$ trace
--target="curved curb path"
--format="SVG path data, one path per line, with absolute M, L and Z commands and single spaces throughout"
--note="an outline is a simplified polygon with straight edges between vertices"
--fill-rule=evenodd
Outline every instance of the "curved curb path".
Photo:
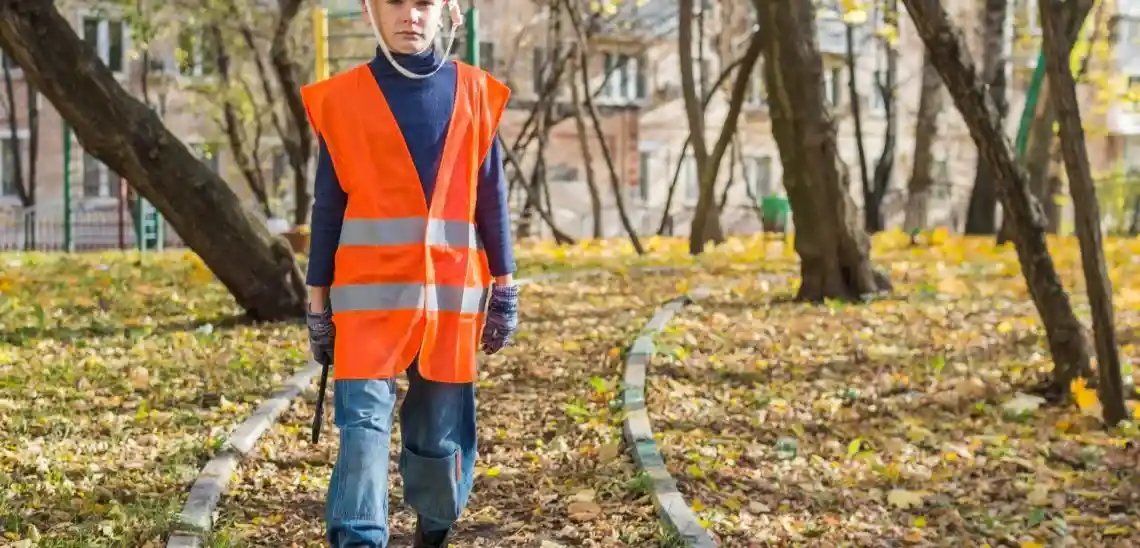
M 200 548 L 203 544 L 203 538 L 212 531 L 215 508 L 228 487 L 240 461 L 251 452 L 255 444 L 289 405 L 311 385 L 314 378 L 321 373 L 322 367 L 312 359 L 305 367 L 291 378 L 232 432 L 217 455 L 203 467 L 191 488 L 187 500 L 180 513 L 176 518 L 166 548 Z M 584 269 L 580 271 L 566 271 L 543 274 L 516 280 L 517 285 L 527 285 L 564 277 L 588 276 L 607 272 L 603 270 Z
M 653 339 L 681 309 L 695 300 L 706 297 L 709 289 L 703 287 L 668 302 L 659 308 L 643 329 L 628 352 L 625 362 L 623 403 L 625 415 L 623 429 L 627 441 L 633 448 L 635 462 L 640 472 L 645 472 L 652 481 L 652 496 L 661 518 L 691 548 L 717 548 L 717 544 L 709 533 L 698 521 L 693 511 L 677 488 L 676 483 L 666 468 L 663 457 L 657 448 L 645 404 L 645 388 L 648 365 L 656 350 Z

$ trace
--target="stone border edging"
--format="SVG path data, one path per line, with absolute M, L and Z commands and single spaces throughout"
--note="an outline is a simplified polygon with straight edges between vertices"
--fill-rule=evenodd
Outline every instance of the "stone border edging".
M 202 468 L 191 489 L 185 504 L 176 519 L 165 548 L 200 548 L 204 545 L 202 537 L 212 532 L 214 512 L 241 460 L 251 452 L 256 443 L 294 399 L 303 393 L 322 370 L 320 365 L 310 360 L 307 366 L 290 378 L 281 389 L 274 393 L 231 433 L 218 453 Z M 604 269 L 569 270 L 540 274 L 516 280 L 516 285 L 529 285 L 554 279 L 584 277 L 609 273 Z M 631 270 L 650 272 L 663 272 L 675 267 L 640 267 Z
M 311 359 L 306 366 L 291 378 L 232 432 L 225 442 L 221 451 L 202 468 L 191 489 L 186 502 L 177 518 L 165 548 L 200 548 L 203 544 L 202 536 L 212 531 L 214 511 L 221 497 L 226 491 L 240 461 L 251 452 L 255 444 L 289 405 L 309 387 L 315 377 L 320 374 L 322 367 Z M 603 270 L 586 270 L 578 272 L 560 272 L 537 275 L 515 281 L 517 285 L 528 285 L 566 276 L 585 276 L 607 272 Z
M 676 481 L 670 474 L 656 445 L 645 403 L 645 387 L 649 362 L 657 350 L 653 339 L 681 309 L 695 300 L 707 296 L 708 288 L 699 288 L 685 295 L 671 300 L 659 308 L 648 322 L 630 348 L 625 361 L 623 400 L 624 417 L 623 428 L 626 440 L 633 448 L 634 459 L 639 471 L 647 474 L 652 481 L 652 496 L 659 515 L 665 524 L 672 528 L 690 548 L 717 548 L 717 544 L 707 530 L 701 525 L 692 509 L 677 488 Z

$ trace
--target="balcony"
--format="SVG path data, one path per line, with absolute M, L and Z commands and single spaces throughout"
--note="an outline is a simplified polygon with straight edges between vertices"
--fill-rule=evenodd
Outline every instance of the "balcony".
M 826 55 L 844 56 L 847 54 L 846 27 L 839 14 L 821 14 L 816 22 L 818 47 L 821 54 Z M 855 27 L 853 41 L 856 53 L 870 47 L 872 37 L 870 33 L 873 24 L 870 20 L 866 23 Z

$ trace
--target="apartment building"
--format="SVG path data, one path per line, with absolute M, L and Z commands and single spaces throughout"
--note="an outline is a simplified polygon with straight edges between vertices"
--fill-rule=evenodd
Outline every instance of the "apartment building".
M 630 219 L 640 233 L 686 234 L 697 202 L 697 172 L 691 149 L 681 152 L 689 132 L 682 93 L 677 35 L 677 0 L 634 0 L 612 5 L 591 3 L 607 13 L 606 23 L 590 29 L 589 75 L 604 139 Z M 253 211 L 258 210 L 222 136 L 209 96 L 195 89 L 214 78 L 216 70 L 201 32 L 183 21 L 170 21 L 150 47 L 147 67 L 132 37 L 126 15 L 109 6 L 73 2 L 56 4 L 128 90 L 143 99 L 143 76 L 147 78 L 146 97 L 173 131 L 224 176 Z M 77 248 L 113 246 L 133 238 L 119 177 L 84 152 L 76 137 L 70 140 L 70 159 L 65 159 L 64 123 L 49 103 L 40 97 L 37 167 L 37 243 L 61 245 L 64 172 L 70 171 Z M 858 96 L 849 94 L 845 26 L 838 13 L 821 11 L 817 26 L 817 42 L 824 61 L 824 90 L 837 125 L 839 148 L 850 173 L 850 189 L 857 206 L 862 202 L 851 101 L 860 102 L 868 167 L 873 168 L 881 150 L 886 121 L 884 100 L 874 91 L 874 80 L 886 69 L 877 31 L 882 28 L 882 13 L 872 13 L 854 36 Z M 540 94 L 554 41 L 546 6 L 519 0 L 482 0 L 478 3 L 480 64 L 510 85 L 513 95 L 500 132 L 509 146 L 519 140 Z M 585 116 L 586 137 L 579 136 L 569 86 L 563 77 L 552 111 L 556 121 L 543 148 L 547 190 L 539 197 L 560 230 L 579 238 L 592 236 L 594 221 L 582 145 L 586 143 L 600 196 L 603 236 L 622 235 L 605 155 L 589 116 Z M 783 194 L 781 165 L 768 114 L 761 65 L 751 76 L 734 146 L 723 162 L 717 195 L 726 202 L 722 222 L 727 234 L 759 231 L 758 201 L 765 196 Z M 885 209 L 889 226 L 900 224 L 911 163 L 924 48 L 900 2 L 897 86 L 893 92 L 897 117 L 896 161 Z M 937 181 L 929 217 L 932 223 L 961 228 L 974 178 L 975 147 L 950 98 L 945 98 L 936 150 Z M 706 93 L 723 70 L 745 50 L 754 18 L 750 1 L 698 2 L 695 78 Z M 19 68 L 9 65 L 14 81 L 18 131 L 13 136 L 6 121 L 0 128 L 0 248 L 22 244 L 24 226 L 12 179 L 16 146 L 27 164 L 27 96 Z M 1085 119 L 1101 120 L 1107 132 L 1089 132 L 1089 150 L 1094 169 L 1106 169 L 1126 158 L 1129 166 L 1140 166 L 1140 111 L 1118 101 L 1101 114 L 1090 108 Z M 1009 63 L 1011 115 L 1007 118 L 1007 134 L 1013 137 L 1037 51 L 1034 39 L 1040 35 L 1034 0 L 1017 0 L 1011 5 Z M 359 13 L 357 0 L 324 1 L 329 11 L 330 55 L 334 73 L 364 61 L 373 54 L 374 38 Z M 1125 53 L 1140 15 L 1122 0 L 1114 58 L 1126 75 L 1137 56 Z M 957 0 L 943 4 L 967 33 L 974 53 L 979 54 L 978 1 Z M 274 182 L 289 177 L 280 141 L 269 134 L 260 153 Z M 707 143 L 715 143 L 727 110 L 726 93 L 717 93 L 706 111 Z M 292 205 L 289 183 L 277 185 L 274 203 L 285 218 Z M 538 156 L 537 139 L 517 157 L 529 177 Z M 527 193 L 516 184 L 511 205 L 517 217 L 523 212 Z M 574 43 L 573 26 L 563 19 L 561 47 Z M 551 233 L 535 214 L 531 234 L 546 237 Z M 1082 87 L 1083 104 L 1094 104 L 1096 90 Z M 466 52 L 465 35 L 461 30 L 452 54 Z M 177 235 L 167 230 L 167 243 L 177 243 Z

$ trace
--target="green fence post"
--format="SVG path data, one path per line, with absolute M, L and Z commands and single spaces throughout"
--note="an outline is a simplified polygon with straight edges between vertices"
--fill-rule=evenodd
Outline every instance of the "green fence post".
M 467 63 L 473 66 L 480 66 L 479 52 L 478 29 L 478 16 L 476 8 L 473 6 L 467 10 L 465 23 L 466 27 L 467 55 Z
M 71 156 L 71 132 L 66 120 L 63 123 L 63 173 L 64 177 L 63 184 L 64 235 L 64 247 L 67 252 L 74 252 L 74 236 L 73 232 L 71 195 L 72 191 L 71 170 L 70 160 Z

